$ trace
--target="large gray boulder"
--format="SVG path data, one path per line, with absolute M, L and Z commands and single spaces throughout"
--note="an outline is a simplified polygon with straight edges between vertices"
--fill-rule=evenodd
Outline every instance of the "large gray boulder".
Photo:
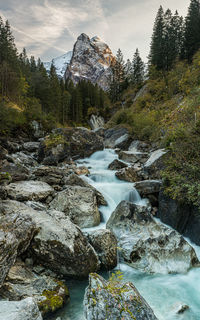
M 26 299 L 19 301 L 0 301 L 0 320 L 42 320 L 42 317 L 37 305 L 33 298 L 26 298 Z
M 127 164 L 123 162 L 118 160 L 119 159 L 114 159 L 116 160 L 112 160 L 114 161 L 110 163 L 108 167 L 109 170 L 118 170 L 128 167 L 128 166 Z
M 78 227 L 71 222 L 67 217 L 61 222 L 47 213 L 42 211 L 38 212 L 20 202 L 8 200 L 3 202 L 2 200 L 1 207 L 8 216 L 13 213 L 22 215 L 28 219 L 31 219 L 36 225 L 39 230 L 38 234 L 35 235 L 31 243 L 30 252 L 36 263 L 42 264 L 51 270 L 59 274 L 66 276 L 71 276 L 81 278 L 86 277 L 91 272 L 93 272 L 99 269 L 99 262 L 98 257 L 94 250 Z
M 65 212 L 66 216 L 67 216 L 77 225 L 82 228 L 87 228 L 99 225 L 100 221 L 100 214 L 97 205 L 97 201 L 96 196 L 94 191 L 87 187 L 73 186 L 68 186 L 65 190 L 57 194 L 57 195 L 50 204 L 50 208 L 59 211 Z
M 9 163 L 8 161 L 4 161 L 0 167 L 0 171 L 6 173 L 10 175 L 11 179 L 12 182 L 19 181 L 27 180 L 29 178 L 30 172 L 24 165 L 19 164 L 17 165 L 13 163 Z
M 141 180 L 140 172 L 141 171 L 136 169 L 132 166 L 128 167 L 118 170 L 115 174 L 116 177 L 121 180 L 129 182 L 135 182 L 139 180 Z
M 71 174 L 65 178 L 65 183 L 66 185 L 75 186 L 79 186 L 89 188 L 94 191 L 97 201 L 98 206 L 102 205 L 106 206 L 107 204 L 107 203 L 105 199 L 101 193 L 95 188 L 82 178 L 76 174 L 74 173 Z
M 127 147 L 128 147 L 129 143 L 130 143 L 129 138 L 129 134 L 127 129 L 126 128 L 122 128 L 116 127 L 115 128 L 111 128 L 106 130 L 104 134 L 104 146 L 107 148 L 119 148 L 123 149 Z
M 2 203 L 0 203 L 0 288 L 4 281 L 10 269 L 15 262 L 17 257 L 21 254 L 26 251 L 31 241 L 38 230 L 35 223 L 33 222 L 31 218 L 27 216 L 23 216 L 23 214 L 18 214 L 14 207 L 12 212 L 8 212 Z
M 162 181 L 160 180 L 143 180 L 145 181 L 140 181 L 135 183 L 134 186 L 140 194 L 142 196 L 151 195 L 149 194 L 159 193 L 160 190 L 162 185 Z
M 19 181 L 21 182 L 12 183 L 5 187 L 5 189 L 7 193 L 9 198 L 14 200 L 23 201 L 33 200 L 37 201 L 44 200 L 49 196 L 50 196 L 54 193 L 54 189 L 46 183 L 45 182 L 37 181 Z
M 163 149 L 159 149 L 150 153 L 150 157 L 149 158 L 144 164 L 144 171 L 149 175 L 151 179 L 160 179 L 161 177 L 161 175 L 160 174 L 162 169 L 164 169 L 164 163 L 165 159 L 167 156 L 167 150 Z
M 89 285 L 85 292 L 84 303 L 84 315 L 87 320 L 115 320 L 119 319 L 133 320 L 131 319 L 140 320 L 155 320 L 157 319 L 149 305 L 147 303 L 137 290 L 133 284 L 129 282 L 127 283 L 123 283 L 119 281 L 114 279 L 109 281 L 105 281 L 102 277 L 96 274 L 91 274 L 89 278 Z
M 119 159 L 120 159 L 126 162 L 133 163 L 139 162 L 141 163 L 145 163 L 145 161 L 146 161 L 148 157 L 148 153 L 139 152 L 125 151 L 121 151 L 119 154 Z
M 38 153 L 38 158 L 39 162 L 41 162 L 46 165 L 56 165 L 60 162 L 64 161 L 71 161 L 71 158 L 75 159 L 88 157 L 98 150 L 103 150 L 103 139 L 93 131 L 89 130 L 85 128 L 66 128 L 64 129 L 59 129 L 55 130 L 52 134 L 48 136 L 41 142 L 40 147 Z
M 149 212 L 150 208 L 134 204 L 123 200 L 112 214 L 107 224 L 107 228 L 111 230 L 114 233 L 118 240 L 118 245 L 122 250 L 121 252 L 125 262 L 129 265 L 142 271 L 153 273 L 182 273 L 186 272 L 191 268 L 199 265 L 198 259 L 194 250 L 180 234 L 174 230 L 153 219 Z
M 87 236 L 89 241 L 97 253 L 101 263 L 101 268 L 105 270 L 110 270 L 116 267 L 117 265 L 117 240 L 113 233 L 110 230 L 102 229 L 92 231 L 88 232 Z

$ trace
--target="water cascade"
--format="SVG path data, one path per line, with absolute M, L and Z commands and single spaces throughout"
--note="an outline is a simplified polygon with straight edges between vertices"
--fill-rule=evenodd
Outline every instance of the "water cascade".
M 190 270 L 187 274 L 163 275 L 151 275 L 142 273 L 122 263 L 118 267 L 123 273 L 125 281 L 132 281 L 137 288 L 152 308 L 159 320 L 200 320 L 200 268 Z M 106 222 L 117 205 L 123 200 L 127 200 L 135 203 L 139 203 L 145 205 L 145 200 L 141 200 L 141 198 L 137 191 L 133 188 L 133 184 L 123 181 L 118 180 L 115 175 L 115 171 L 111 171 L 107 169 L 109 164 L 118 157 L 114 150 L 106 149 L 106 150 L 97 152 L 89 158 L 79 161 L 78 164 L 87 166 L 90 171 L 90 176 L 83 178 L 89 183 L 101 192 L 108 203 L 108 206 L 102 206 L 99 208 L 102 215 L 102 222 L 97 228 L 105 228 Z M 68 285 L 71 295 L 71 301 L 60 314 L 62 320 L 84 320 L 82 304 L 85 288 L 87 285 L 87 281 L 70 281 Z M 189 309 L 181 315 L 176 315 L 176 308 L 180 303 L 188 305 Z M 196 253 L 200 256 L 200 248 L 195 246 Z M 107 273 L 102 276 L 108 277 Z

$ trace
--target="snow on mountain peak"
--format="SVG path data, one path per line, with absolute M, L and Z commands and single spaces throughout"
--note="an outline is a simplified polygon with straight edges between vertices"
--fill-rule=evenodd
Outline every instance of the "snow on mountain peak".
M 71 51 L 70 51 L 63 55 L 53 59 L 49 62 L 44 62 L 44 66 L 49 73 L 51 66 L 52 62 L 56 70 L 57 75 L 60 77 L 64 77 L 65 72 L 71 60 L 73 52 Z

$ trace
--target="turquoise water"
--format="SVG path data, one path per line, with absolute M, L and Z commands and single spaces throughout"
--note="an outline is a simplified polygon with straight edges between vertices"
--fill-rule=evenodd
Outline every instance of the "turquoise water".
M 165 275 L 150 275 L 142 273 L 122 263 L 117 266 L 123 273 L 124 281 L 131 281 L 136 287 L 152 308 L 159 320 L 200 320 L 200 268 L 190 270 L 187 274 Z M 85 177 L 86 180 L 100 191 L 101 191 L 108 203 L 108 207 L 99 207 L 104 221 L 96 228 L 104 228 L 106 222 L 117 205 L 123 200 L 127 200 L 135 202 L 144 202 L 140 197 L 136 190 L 133 188 L 133 184 L 121 181 L 116 178 L 114 172 L 107 169 L 108 165 L 115 159 L 117 159 L 117 154 L 112 150 L 106 150 L 97 152 L 87 159 L 80 161 L 80 165 L 84 165 L 88 166 L 91 174 L 89 177 Z M 60 316 L 62 320 L 83 320 L 83 301 L 85 289 L 87 285 L 87 281 L 67 281 L 71 297 L 70 303 L 60 312 L 54 318 Z M 177 303 L 187 304 L 190 308 L 183 315 L 176 315 L 175 312 Z M 198 255 L 200 252 L 199 247 L 195 246 Z M 103 276 L 107 278 L 109 274 L 104 272 Z

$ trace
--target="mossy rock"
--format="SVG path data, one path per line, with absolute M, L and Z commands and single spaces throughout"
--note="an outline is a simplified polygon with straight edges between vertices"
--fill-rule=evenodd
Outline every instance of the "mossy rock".
M 43 298 L 44 297 L 46 298 L 44 300 L 39 302 L 38 307 L 39 305 L 39 309 L 44 317 L 62 308 L 64 305 L 69 299 L 69 293 L 68 289 L 65 284 L 61 281 L 57 281 L 58 285 L 54 290 L 44 290 L 42 294 Z
M 44 144 L 45 142 L 45 147 L 48 149 L 52 148 L 60 144 L 66 144 L 66 141 L 63 135 L 61 134 L 51 134 L 45 139 Z

